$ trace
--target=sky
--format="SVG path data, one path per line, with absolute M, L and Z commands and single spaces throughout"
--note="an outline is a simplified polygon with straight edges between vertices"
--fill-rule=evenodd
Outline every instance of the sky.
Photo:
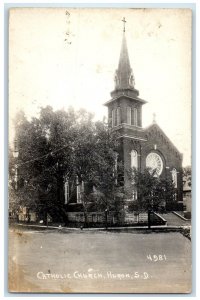
M 180 9 L 116 9 L 110 8 L 106 9 L 56 8 L 19 8 L 10 10 L 9 25 L 9 108 L 10 140 L 14 139 L 14 131 L 12 120 L 18 110 L 24 110 L 28 117 L 37 116 L 41 106 L 51 105 L 55 109 L 67 109 L 70 105 L 77 109 L 82 107 L 95 114 L 95 119 L 103 119 L 107 114 L 107 108 L 102 105 L 111 98 L 110 93 L 114 88 L 114 74 L 118 64 L 122 38 L 123 25 L 121 21 L 124 16 L 127 20 L 126 27 L 126 35 L 130 61 L 136 82 L 135 88 L 139 90 L 141 98 L 149 102 L 143 106 L 143 128 L 151 124 L 155 112 L 157 123 L 183 155 L 183 166 L 191 164 L 191 11 Z

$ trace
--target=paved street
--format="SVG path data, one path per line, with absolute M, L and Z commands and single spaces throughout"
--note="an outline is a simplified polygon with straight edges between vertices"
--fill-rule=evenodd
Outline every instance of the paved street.
M 59 293 L 76 292 L 108 292 L 139 293 L 144 292 L 176 293 L 189 292 L 190 288 L 191 242 L 179 233 L 151 233 L 147 234 L 141 233 L 91 232 L 85 231 L 68 232 L 63 233 L 56 230 L 37 231 L 29 230 L 10 229 L 9 234 L 9 283 L 10 291 L 27 292 L 55 292 Z
M 187 221 L 182 219 L 173 213 L 171 211 L 170 213 L 166 213 L 164 214 L 158 213 L 167 221 L 167 225 L 170 226 L 184 226 L 191 225 L 191 221 L 189 220 Z

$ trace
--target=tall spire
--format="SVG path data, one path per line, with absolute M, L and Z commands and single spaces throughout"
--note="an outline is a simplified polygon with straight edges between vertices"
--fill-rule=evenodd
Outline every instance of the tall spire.
M 119 61 L 118 68 L 116 71 L 115 76 L 115 89 L 133 89 L 134 87 L 134 78 L 131 67 L 129 58 L 127 45 L 125 33 L 125 23 L 126 21 L 124 17 L 122 21 L 124 24 L 123 28 L 123 32 L 122 43 L 121 48 Z

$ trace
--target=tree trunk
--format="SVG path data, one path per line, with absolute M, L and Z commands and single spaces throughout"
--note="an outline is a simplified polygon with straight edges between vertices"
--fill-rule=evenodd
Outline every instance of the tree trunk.
M 86 229 L 88 226 L 88 220 L 87 211 L 84 210 L 84 220 L 85 222 L 84 221 L 85 224 Z

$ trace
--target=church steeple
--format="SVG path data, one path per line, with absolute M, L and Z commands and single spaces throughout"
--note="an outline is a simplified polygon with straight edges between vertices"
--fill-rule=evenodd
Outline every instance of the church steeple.
M 124 92 L 129 90 L 129 95 L 131 92 L 132 96 L 137 96 L 139 95 L 139 91 L 135 89 L 135 81 L 130 62 L 129 57 L 127 44 L 126 40 L 126 36 L 125 31 L 126 33 L 125 26 L 126 21 L 124 17 L 122 21 L 124 23 L 122 41 L 120 54 L 118 66 L 117 70 L 115 72 L 115 79 L 114 77 L 115 83 L 115 88 L 113 92 L 111 94 L 112 97 L 120 93 L 118 92 L 123 91 L 124 94 Z
M 123 31 L 123 35 L 121 48 L 119 61 L 118 65 L 118 69 L 116 70 L 115 77 L 115 89 L 125 89 L 134 88 L 134 78 L 131 67 L 129 57 L 126 39 L 125 32 L 126 31 Z

